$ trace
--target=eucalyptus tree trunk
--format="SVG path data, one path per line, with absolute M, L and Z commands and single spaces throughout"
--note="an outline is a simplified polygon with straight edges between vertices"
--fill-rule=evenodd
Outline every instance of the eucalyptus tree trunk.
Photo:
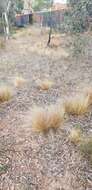
M 6 39 L 8 39 L 10 34 L 9 29 L 9 27 L 8 16 L 6 12 L 5 11 L 2 15 L 2 16 L 4 23 L 4 32 Z
M 8 16 L 11 4 L 11 1 L 9 0 L 5 3 L 7 4 L 3 4 L 2 18 L 3 20 L 4 26 L 4 30 L 5 38 L 8 39 L 10 35 L 9 24 Z

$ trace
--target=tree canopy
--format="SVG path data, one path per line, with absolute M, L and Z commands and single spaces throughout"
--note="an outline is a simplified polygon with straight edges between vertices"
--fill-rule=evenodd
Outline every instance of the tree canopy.
M 50 7 L 52 3 L 52 0 L 35 0 L 33 3 L 33 9 L 37 11 L 44 9 L 46 9 Z
M 21 12 L 21 11 L 23 8 L 23 0 L 10 0 L 11 2 L 11 10 L 9 11 L 12 11 L 12 9 L 15 9 L 16 12 Z M 5 0 L 4 2 L 4 0 L 0 0 L 0 16 L 2 12 L 6 11 L 9 0 Z
M 78 32 L 82 32 L 83 31 L 87 28 L 89 23 L 88 22 L 89 16 L 92 16 L 92 0 L 68 0 L 68 6 L 69 4 L 71 8 L 70 11 L 70 15 L 67 16 L 70 16 L 71 25 L 72 31 Z

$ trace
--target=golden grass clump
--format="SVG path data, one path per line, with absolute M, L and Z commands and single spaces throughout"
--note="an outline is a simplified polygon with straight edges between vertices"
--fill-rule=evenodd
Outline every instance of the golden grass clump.
M 32 126 L 33 130 L 37 132 L 42 132 L 43 130 L 43 132 L 47 131 L 51 128 L 57 129 L 60 126 L 64 119 L 64 114 L 65 112 L 63 106 L 62 109 L 58 108 L 58 106 L 54 105 L 56 106 L 52 105 L 54 106 L 45 107 L 47 108 L 36 107 L 33 109 L 32 116 Z
M 53 106 L 55 105 L 48 107 L 48 114 L 49 114 L 48 118 L 48 122 L 49 128 L 55 128 L 55 129 L 59 127 L 61 123 L 63 123 L 64 120 L 65 110 L 63 105 L 61 105 L 61 107 L 57 105 Z
M 75 144 L 77 144 L 81 142 L 82 138 L 82 133 L 81 129 L 75 128 L 76 129 L 72 129 L 70 132 L 69 136 L 69 140 Z
M 38 132 L 47 131 L 48 128 L 47 123 L 47 113 L 45 109 L 40 107 L 35 107 L 32 112 L 32 127 L 34 131 Z
M 41 80 L 40 79 L 36 81 L 36 83 L 39 89 L 44 90 L 48 90 L 53 86 L 53 82 L 47 79 Z
M 52 38 L 50 46 L 52 48 L 56 48 L 60 46 L 61 44 L 61 43 L 60 39 L 56 38 L 57 39 L 53 38 Z
M 81 115 L 87 112 L 89 104 L 89 97 L 83 94 L 79 94 L 81 95 L 78 95 L 72 98 L 66 100 L 65 104 L 65 108 L 66 112 L 70 114 Z
M 9 101 L 10 100 L 12 96 L 12 92 L 10 88 L 7 86 L 3 86 L 1 87 L 0 88 L 0 101 L 1 103 L 7 101 Z
M 23 77 L 19 76 L 15 78 L 14 83 L 15 87 L 19 88 L 23 86 L 26 82 L 26 81 Z

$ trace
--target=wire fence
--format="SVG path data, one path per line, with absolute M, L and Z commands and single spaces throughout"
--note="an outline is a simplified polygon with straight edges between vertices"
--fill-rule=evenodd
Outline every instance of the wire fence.
M 61 26 L 64 21 L 64 11 L 62 10 L 56 10 L 58 11 L 54 10 L 56 11 L 47 11 L 35 12 L 34 15 L 34 20 L 39 26 L 48 27 L 52 26 L 52 28 L 57 29 L 61 29 Z

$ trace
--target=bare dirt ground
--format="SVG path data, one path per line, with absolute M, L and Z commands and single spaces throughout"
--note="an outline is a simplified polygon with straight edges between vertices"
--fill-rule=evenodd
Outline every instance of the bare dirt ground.
M 45 31 L 41 33 L 39 29 L 35 29 L 34 27 L 31 27 L 17 32 L 12 39 L 9 40 L 4 50 L 0 50 L 0 83 L 9 84 L 13 88 L 14 96 L 9 102 L 0 105 L 0 181 L 0 190 L 92 190 L 92 166 L 88 160 L 81 155 L 77 147 L 68 141 L 67 134 L 69 129 L 76 125 L 80 125 L 84 132 L 85 133 L 92 133 L 92 108 L 90 113 L 80 117 L 71 117 L 66 120 L 64 126 L 60 128 L 54 133 L 50 132 L 46 135 L 33 133 L 31 129 L 31 125 L 27 119 L 29 112 L 33 105 L 48 105 L 54 103 L 59 99 L 63 99 L 67 95 L 69 95 L 76 91 L 85 87 L 85 86 L 92 85 L 92 36 L 90 36 L 89 52 L 87 57 L 83 57 L 80 61 L 76 60 L 69 55 L 69 48 L 67 44 L 70 36 L 61 35 L 61 39 L 57 34 L 57 43 L 59 43 L 59 47 L 47 48 L 46 45 L 48 36 Z M 54 86 L 48 91 L 44 91 L 37 89 L 35 81 L 39 78 L 45 78 L 47 77 L 54 81 Z M 16 89 L 13 84 L 14 79 L 18 74 L 23 76 L 28 81 L 23 88 Z

